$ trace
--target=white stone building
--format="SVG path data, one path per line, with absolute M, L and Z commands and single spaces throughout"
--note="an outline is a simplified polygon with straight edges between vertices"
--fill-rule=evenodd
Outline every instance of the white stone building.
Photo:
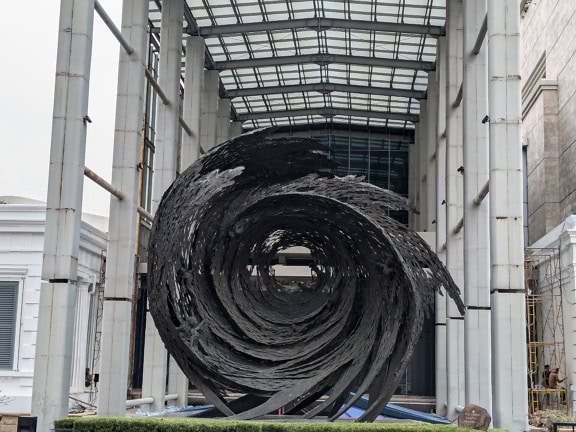
M 576 112 L 576 51 L 574 43 L 576 36 L 576 3 L 572 0 L 542 1 L 525 0 L 521 21 L 522 47 L 521 55 L 522 97 L 523 112 L 522 141 L 525 149 L 527 185 L 527 238 L 528 254 L 534 256 L 534 294 L 557 298 L 559 302 L 541 302 L 535 314 L 539 327 L 537 340 L 533 344 L 541 347 L 534 350 L 538 357 L 537 376 L 541 374 L 545 363 L 560 368 L 560 378 L 568 378 L 565 383 L 568 395 L 570 413 L 576 413 L 576 357 L 574 332 L 575 327 L 576 281 L 575 277 L 576 205 L 576 123 L 574 119 Z M 557 322 L 551 326 L 550 319 Z
M 0 398 L 0 413 L 30 413 L 38 316 L 45 223 L 45 203 L 18 197 L 0 197 Z M 86 369 L 97 368 L 97 352 L 98 296 L 100 285 L 100 271 L 107 244 L 107 219 L 101 216 L 83 215 L 83 222 L 81 227 L 77 293 L 71 388 L 71 406 L 76 398 L 87 402 L 95 397 L 95 386 L 90 380 L 85 382 Z

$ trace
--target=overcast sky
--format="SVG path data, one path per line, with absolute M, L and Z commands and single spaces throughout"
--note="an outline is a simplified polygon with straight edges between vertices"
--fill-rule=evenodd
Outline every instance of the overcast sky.
M 30 1 L 7 1 L 3 6 L 3 21 L 0 27 L 0 37 L 3 42 L 0 65 L 0 195 L 16 195 L 45 201 L 47 190 L 56 54 L 60 0 L 34 0 Z M 93 122 L 88 126 L 86 165 L 110 182 L 119 45 L 99 17 L 95 15 L 89 110 L 89 114 Z M 83 211 L 108 216 L 109 195 L 89 180 L 85 178 Z M 99 0 L 110 16 L 120 26 L 121 0 Z

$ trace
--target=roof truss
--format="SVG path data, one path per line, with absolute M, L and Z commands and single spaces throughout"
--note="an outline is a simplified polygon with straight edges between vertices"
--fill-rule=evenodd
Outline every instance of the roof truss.
M 192 34 L 198 34 L 204 37 L 211 37 L 235 34 L 272 31 L 293 30 L 306 28 L 318 31 L 318 32 L 334 28 L 356 30 L 407 33 L 414 34 L 425 34 L 436 37 L 445 35 L 445 29 L 440 26 L 411 24 L 403 23 L 337 19 L 335 18 L 318 17 L 312 18 L 258 22 L 232 24 L 204 27 L 197 29 L 185 29 Z

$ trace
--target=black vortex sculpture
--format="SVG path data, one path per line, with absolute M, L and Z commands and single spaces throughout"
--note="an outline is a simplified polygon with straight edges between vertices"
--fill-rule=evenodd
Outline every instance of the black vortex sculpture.
M 250 419 L 282 409 L 288 414 L 305 412 L 305 418 L 326 412 L 331 420 L 339 417 L 363 394 L 370 393 L 369 406 L 359 421 L 373 421 L 396 390 L 419 336 L 425 315 L 432 310 L 436 292 L 442 287 L 464 312 L 458 288 L 438 258 L 416 233 L 386 215 L 392 210 L 407 210 L 407 203 L 402 197 L 351 177 L 339 178 L 329 174 L 334 165 L 327 148 L 312 139 L 294 138 L 267 139 L 268 131 L 259 131 L 236 138 L 210 151 L 181 174 L 163 196 L 156 215 L 149 245 L 149 308 L 164 343 L 183 371 L 222 415 L 238 419 Z M 294 245 L 310 249 L 312 280 L 290 285 L 274 278 L 273 264 L 278 252 Z M 231 392 L 245 395 L 232 401 L 224 397 Z

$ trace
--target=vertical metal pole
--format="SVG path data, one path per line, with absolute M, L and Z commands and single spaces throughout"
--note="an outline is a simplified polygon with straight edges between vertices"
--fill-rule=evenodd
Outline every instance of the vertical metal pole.
M 112 177 L 112 185 L 125 194 L 125 199 L 121 201 L 112 196 L 110 202 L 109 243 L 107 253 L 106 280 L 103 307 L 103 319 L 98 410 L 98 415 L 113 416 L 123 416 L 125 412 L 126 388 L 128 380 L 129 352 L 131 329 L 132 297 L 135 286 L 135 268 L 137 209 L 139 204 L 138 187 L 138 166 L 142 133 L 142 122 L 145 82 L 144 73 L 146 61 L 147 47 L 148 3 L 135 0 L 124 0 L 122 12 L 122 33 L 134 51 L 130 56 L 120 47 Z
M 230 121 L 231 106 L 230 99 L 219 99 L 218 104 L 217 117 L 216 140 L 216 144 L 218 145 L 228 140 Z
M 473 201 L 488 179 L 488 126 L 481 123 L 488 110 L 488 98 L 487 89 L 488 83 L 486 45 L 476 56 L 472 53 L 486 13 L 486 0 L 464 0 L 464 81 L 463 96 L 464 146 L 463 153 L 465 170 L 464 178 L 464 298 L 467 309 L 465 321 L 466 404 L 471 403 L 479 405 L 491 412 L 492 400 L 491 367 L 491 337 L 489 275 L 490 265 L 489 232 L 489 200 L 485 199 L 478 207 Z
M 520 17 L 518 0 L 488 0 L 488 48 L 490 140 L 490 232 L 492 332 L 493 381 L 493 412 L 494 426 L 516 431 L 529 430 L 527 421 L 528 415 L 524 270 L 522 167 L 522 151 L 520 126 L 522 118 L 520 76 Z
M 437 140 L 438 100 L 437 73 L 433 71 L 429 73 L 428 77 L 427 130 L 426 157 L 427 167 L 427 204 L 426 227 L 428 231 L 436 231 L 436 225 L 432 223 L 436 218 L 436 194 L 437 196 L 435 175 L 436 171 L 436 144 Z
M 153 189 L 152 200 L 152 212 L 156 211 L 164 192 L 171 184 L 176 177 L 177 165 L 177 145 L 181 131 L 179 125 L 180 85 L 182 45 L 183 13 L 184 0 L 172 0 L 163 4 L 160 39 L 160 50 L 159 83 L 164 90 L 170 102 L 168 105 L 158 102 L 157 133 L 155 145 Z M 142 393 L 143 397 L 154 397 L 154 402 L 142 408 L 154 411 L 161 411 L 164 407 L 164 401 L 166 386 L 167 353 L 150 314 L 147 314 Z
M 418 156 L 420 168 L 419 173 L 419 181 L 418 186 L 420 191 L 419 196 L 419 206 L 420 214 L 418 217 L 418 231 L 427 231 L 428 200 L 427 177 L 427 172 L 428 166 L 427 161 L 428 147 L 427 149 L 428 133 L 428 100 L 420 100 L 420 113 L 418 149 Z
M 452 0 L 448 3 L 447 14 L 447 61 L 446 114 L 447 118 L 446 137 L 446 204 L 447 208 L 446 229 L 446 259 L 447 267 L 457 285 L 462 289 L 464 280 L 463 267 L 463 231 L 454 235 L 453 230 L 463 216 L 463 178 L 458 169 L 463 165 L 462 144 L 462 137 L 463 129 L 461 108 L 456 108 L 452 105 L 456 99 L 462 80 L 462 65 L 463 39 L 462 35 L 463 19 L 462 0 Z M 456 408 L 464 404 L 465 396 L 464 349 L 464 319 L 451 299 L 447 297 L 447 327 L 446 331 L 447 345 L 447 377 L 448 381 L 447 406 L 447 418 L 456 418 L 458 414 Z
M 183 106 L 183 117 L 194 133 L 193 137 L 183 133 L 182 141 L 181 162 L 181 171 L 183 171 L 191 164 L 199 158 L 200 154 L 200 134 L 201 100 L 204 72 L 204 66 L 205 48 L 204 39 L 198 36 L 192 37 L 186 37 L 185 83 Z
M 438 105 L 437 116 L 436 172 L 435 177 L 437 195 L 436 200 L 436 251 L 442 262 L 446 264 L 446 253 L 445 249 L 446 239 L 446 207 L 445 203 L 446 191 L 446 141 L 445 137 L 446 121 L 446 74 L 447 70 L 446 37 L 438 38 L 437 57 Z M 437 293 L 435 307 L 435 334 L 436 394 L 436 413 L 446 416 L 447 392 L 447 372 L 446 363 L 447 359 L 446 334 L 446 293 Z
M 218 100 L 219 72 L 211 69 L 204 72 L 204 77 L 202 93 L 202 100 L 201 131 L 201 141 L 200 139 L 201 147 L 204 151 L 208 151 L 216 145 L 216 128 L 217 120 Z
M 59 31 L 48 186 L 42 279 L 39 310 L 32 398 L 32 414 L 38 417 L 38 429 L 44 431 L 52 429 L 54 419 L 67 416 L 70 384 L 72 347 L 77 281 L 77 265 L 80 234 L 86 138 L 86 120 L 88 106 L 94 11 L 94 0 L 62 0 L 60 7 Z

